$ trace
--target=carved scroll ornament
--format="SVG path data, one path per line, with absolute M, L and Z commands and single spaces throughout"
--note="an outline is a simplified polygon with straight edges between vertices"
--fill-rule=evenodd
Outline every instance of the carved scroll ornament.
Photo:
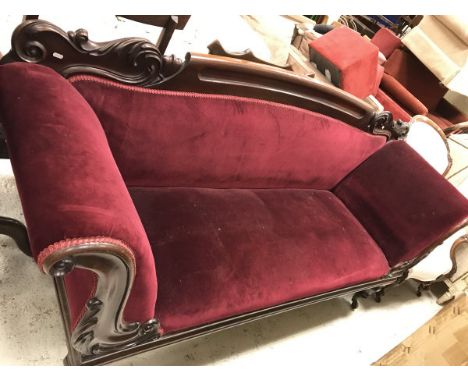
M 66 77 L 76 74 L 90 74 L 99 75 L 129 84 L 149 87 L 161 83 L 170 78 L 183 68 L 183 61 L 172 56 L 163 56 L 155 45 L 143 38 L 126 38 L 100 43 L 89 40 L 87 31 L 83 29 L 67 33 L 53 24 L 43 20 L 32 20 L 20 24 L 13 33 L 11 51 L 2 59 L 2 63 L 16 61 L 35 63 L 40 63 L 50 67 Z

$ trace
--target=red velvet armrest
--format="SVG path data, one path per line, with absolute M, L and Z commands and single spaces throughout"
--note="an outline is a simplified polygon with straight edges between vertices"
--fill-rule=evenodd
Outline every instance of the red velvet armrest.
M 384 252 L 391 267 L 413 259 L 448 236 L 468 221 L 468 200 L 436 171 L 406 143 L 399 141 L 388 143 L 347 176 L 335 189 L 335 193 L 367 230 Z
M 380 86 L 385 92 L 397 101 L 404 108 L 414 115 L 427 115 L 428 111 L 427 107 L 421 102 L 411 93 L 396 79 L 388 74 L 384 72 Z
M 74 239 L 84 239 L 98 236 L 121 242 L 133 252 L 136 268 L 136 277 L 125 311 L 125 318 L 130 321 L 146 321 L 154 317 L 154 309 L 156 298 L 156 274 L 153 255 L 145 231 L 109 148 L 106 137 L 96 115 L 84 99 L 69 82 L 52 70 L 40 65 L 21 63 L 14 63 L 0 66 L 0 117 L 5 129 L 10 156 L 26 220 L 32 251 L 36 259 L 41 261 L 57 247 L 65 247 Z M 77 283 L 67 285 L 74 320 L 78 316 L 77 301 L 84 302 L 89 295 L 92 282 L 88 276 L 83 276 L 85 271 L 80 270 L 70 275 Z M 47 249 L 52 243 L 57 245 Z

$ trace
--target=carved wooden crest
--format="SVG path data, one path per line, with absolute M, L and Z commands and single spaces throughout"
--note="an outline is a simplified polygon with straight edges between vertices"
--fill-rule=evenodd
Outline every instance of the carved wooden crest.
M 43 64 L 52 68 L 67 78 L 74 74 L 92 74 L 104 76 L 124 83 L 148 87 L 161 83 L 178 73 L 183 67 L 184 62 L 172 56 L 163 56 L 155 45 L 143 38 L 126 38 L 100 43 L 89 40 L 87 31 L 83 29 L 67 33 L 53 24 L 43 20 L 32 20 L 21 24 L 16 28 L 12 36 L 12 47 L 10 52 L 2 59 L 2 63 L 14 61 L 19 61 Z

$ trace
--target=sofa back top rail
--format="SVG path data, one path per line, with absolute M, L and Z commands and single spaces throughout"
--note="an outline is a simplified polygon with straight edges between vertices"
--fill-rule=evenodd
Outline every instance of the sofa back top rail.
M 390 113 L 378 113 L 367 103 L 337 88 L 282 69 L 230 58 L 203 54 L 187 54 L 184 61 L 171 56 L 163 56 L 155 45 L 143 38 L 127 38 L 104 42 L 94 42 L 89 40 L 87 31 L 83 29 L 67 33 L 53 24 L 43 20 L 30 20 L 22 23 L 16 28 L 12 36 L 12 49 L 0 62 L 4 63 L 18 61 L 37 63 L 51 67 L 65 77 L 80 74 L 93 74 L 127 84 L 159 89 L 233 95 L 266 100 L 295 106 L 320 113 L 338 119 L 362 130 L 396 139 L 401 132 L 396 130 Z

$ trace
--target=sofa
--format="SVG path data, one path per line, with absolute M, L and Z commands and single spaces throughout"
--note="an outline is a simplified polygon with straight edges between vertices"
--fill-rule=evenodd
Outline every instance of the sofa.
M 352 294 L 355 307 L 357 297 L 370 293 L 378 300 L 385 288 L 404 282 L 410 269 L 434 247 L 467 225 L 468 201 L 401 139 L 402 125 L 394 123 L 388 113 L 376 114 L 368 104 L 342 91 L 277 68 L 215 56 L 190 54 L 183 60 L 161 55 L 155 46 L 143 39 L 124 39 L 103 43 L 91 42 L 84 30 L 67 33 L 42 19 L 22 23 L 13 33 L 13 47 L 0 64 L 0 115 L 26 221 L 27 233 L 0 231 L 30 243 L 31 253 L 41 270 L 53 277 L 63 318 L 69 352 L 64 364 L 81 365 L 103 364 L 133 354 L 331 298 Z M 0 228 L 8 226 L 2 218 Z
M 333 84 L 347 91 L 360 98 L 375 97 L 384 108 L 392 113 L 394 118 L 409 122 L 412 116 L 419 115 L 426 115 L 444 129 L 467 120 L 468 116 L 443 98 L 448 89 L 440 83 L 433 73 L 410 52 L 401 45 L 399 38 L 389 31 L 383 28 L 376 34 L 372 40 L 368 41 L 351 29 L 344 27 L 332 31 L 323 37 L 309 42 L 311 61 L 316 63 L 319 70 L 323 73 L 328 73 Z M 387 59 L 380 66 L 379 61 L 379 54 L 384 54 Z

